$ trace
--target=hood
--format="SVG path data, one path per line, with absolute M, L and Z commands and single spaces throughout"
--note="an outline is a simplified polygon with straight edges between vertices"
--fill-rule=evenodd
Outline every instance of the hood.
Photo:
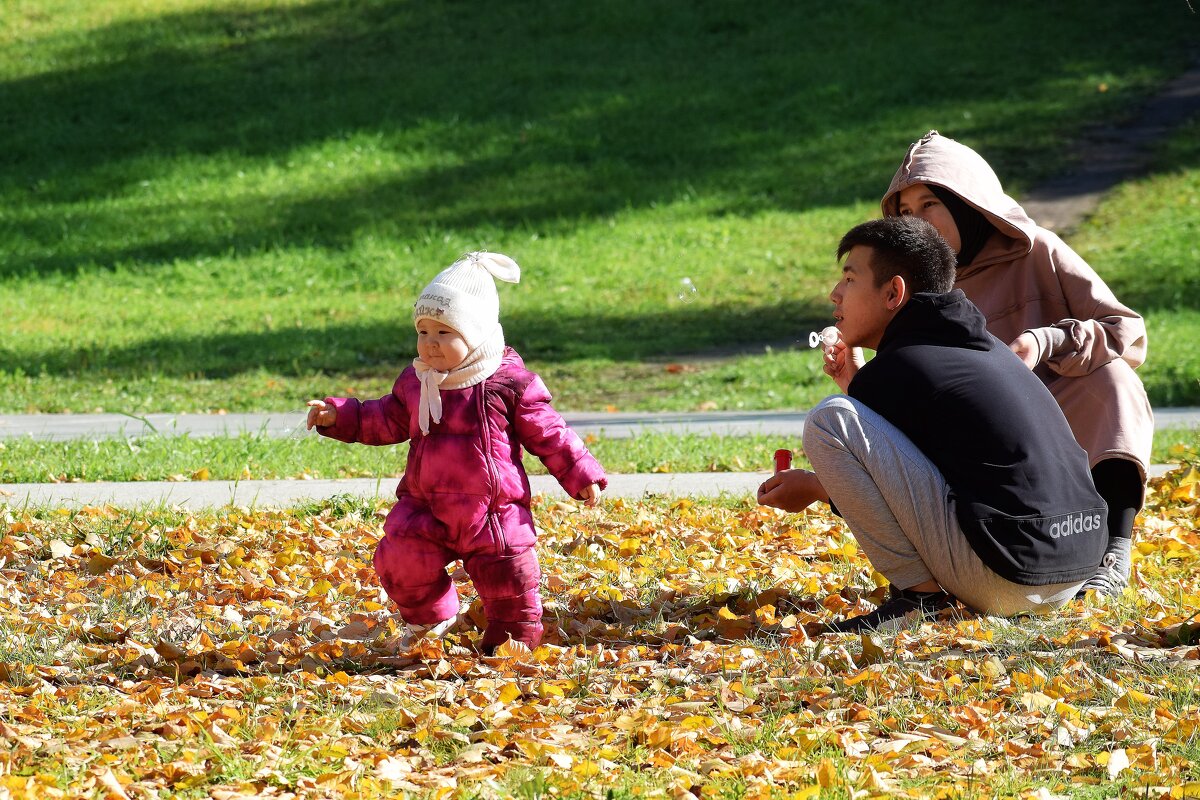
M 991 246 L 969 265 L 969 269 L 1014 256 L 1027 254 L 1032 248 L 1035 223 L 1018 203 L 1005 193 L 998 178 L 985 160 L 971 148 L 932 130 L 910 147 L 881 202 L 882 213 L 886 216 L 898 215 L 898 194 L 913 184 L 936 185 L 952 192 L 985 215 L 995 228 L 1014 241 L 1013 247 L 1004 248 L 1004 254 L 995 254 Z
M 889 323 L 879 343 L 878 352 L 883 352 L 895 343 L 936 345 L 979 350 L 989 350 L 995 339 L 986 331 L 986 318 L 961 290 L 955 289 L 947 293 L 914 293 Z

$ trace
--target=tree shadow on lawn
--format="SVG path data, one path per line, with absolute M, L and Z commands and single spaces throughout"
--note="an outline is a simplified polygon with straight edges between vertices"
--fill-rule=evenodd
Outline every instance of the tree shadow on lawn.
M 86 378 L 93 381 L 156 376 L 196 379 L 225 379 L 260 371 L 291 377 L 325 375 L 363 375 L 393 377 L 415 356 L 415 342 L 406 312 L 391 322 L 368 322 L 315 325 L 309 327 L 164 336 L 121 346 L 87 345 L 21 350 L 0 346 L 0 374 Z M 661 311 L 630 310 L 599 314 L 526 310 L 503 314 L 507 340 L 531 366 L 567 364 L 587 359 L 616 362 L 709 361 L 763 354 L 765 342 L 775 342 L 782 351 L 790 343 L 797 347 L 807 332 L 829 324 L 829 304 L 810 299 L 785 301 L 771 306 L 664 306 Z M 1156 405 L 1186 405 L 1196 402 L 1196 377 L 1185 369 L 1162 372 L 1148 389 Z
M 115 377 L 153 375 L 218 379 L 263 370 L 286 376 L 310 375 L 321 372 L 335 374 L 358 370 L 401 369 L 415 354 L 415 339 L 405 307 L 393 323 L 350 323 L 309 327 L 156 338 L 124 346 L 79 346 L 20 352 L 0 347 L 0 371 L 28 375 Z M 755 338 L 744 342 L 746 352 L 762 352 L 760 336 L 777 339 L 797 338 L 828 322 L 828 303 L 791 301 L 768 307 L 669 308 L 659 312 L 628 311 L 607 314 L 519 312 L 502 316 L 507 338 L 526 361 L 562 363 L 583 359 L 648 360 L 665 356 L 664 342 L 688 342 L 685 352 L 701 353 L 718 349 L 726 355 L 732 354 L 729 342 L 737 342 L 737 331 L 753 330 Z M 674 356 L 682 348 L 671 348 Z
M 0 83 L 0 200 L 22 211 L 5 222 L 21 251 L 0 255 L 0 275 L 74 272 L 83 265 L 149 267 L 174 260 L 298 245 L 343 249 L 364 229 L 409 237 L 431 227 L 562 226 L 698 194 L 710 200 L 708 212 L 741 214 L 842 205 L 879 196 L 906 145 L 939 119 L 960 122 L 951 133 L 986 147 L 1001 173 L 1036 174 L 1057 157 L 1013 135 L 998 111 L 990 121 L 965 119 L 962 111 L 987 94 L 1010 96 L 1016 83 L 1036 99 L 1064 75 L 1140 67 L 1137 49 L 1111 49 L 1103 36 L 1085 35 L 1067 9 L 994 16 L 969 3 L 947 3 L 919 11 L 875 3 L 717 5 L 507 3 L 458 2 L 411 4 L 388 0 L 348 8 L 331 0 L 294 8 L 189 12 L 115 23 L 89 32 L 86 42 L 50 37 L 37 46 L 61 51 L 66 67 Z M 204 200 L 187 184 L 178 203 L 137 205 L 147 186 L 195 177 L 229 188 L 238 169 L 290 171 L 323 158 L 322 147 L 357 138 L 386 156 L 390 166 L 377 173 L 364 157 L 362 177 L 306 187 L 311 193 Z M 1039 65 L 1025 77 L 992 68 L 992 51 L 978 42 L 1023 40 L 1022 62 Z M 1097 15 L 1092 5 L 1078 10 L 1111 26 L 1154 26 L 1144 13 Z M 1042 115 L 1047 131 L 1074 129 L 1076 116 L 1048 107 L 1019 113 Z M 1063 28 L 1062 36 L 1034 40 L 1020 35 L 1032 23 Z M 1116 101 L 1102 97 L 1079 104 L 1095 113 Z M 926 41 L 925 58 L 911 59 L 910 42 Z

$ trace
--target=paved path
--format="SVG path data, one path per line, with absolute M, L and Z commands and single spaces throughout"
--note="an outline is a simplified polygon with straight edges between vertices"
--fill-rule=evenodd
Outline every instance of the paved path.
M 313 500 L 320 501 L 340 494 L 372 498 L 393 498 L 397 482 L 396 478 L 382 479 L 167 482 L 29 484 L 0 484 L 0 505 L 70 507 L 109 504 L 126 507 L 175 506 L 191 509 L 222 507 L 228 505 L 253 508 L 288 507 Z M 723 495 L 751 497 L 769 472 L 740 473 L 610 474 L 606 498 L 636 499 L 657 495 L 670 496 L 715 497 Z M 558 498 L 567 497 L 552 476 L 531 476 L 532 492 Z M 1167 471 L 1172 465 L 1154 465 L 1151 475 L 1157 476 Z
M 121 438 L 133 438 L 156 434 L 198 437 L 225 436 L 253 433 L 274 437 L 306 435 L 303 429 L 303 413 L 293 412 L 213 415 L 205 414 L 149 414 L 142 416 L 114 414 L 36 414 L 0 416 L 0 439 L 26 437 L 51 440 Z M 664 412 L 644 413 L 622 412 L 568 412 L 563 414 L 570 426 L 582 436 L 591 434 L 608 438 L 627 438 L 646 432 L 732 435 L 767 434 L 800 435 L 806 413 L 802 411 L 747 411 L 743 412 Z M 1193 409 L 1196 425 L 1200 428 L 1200 408 Z
M 15 506 L 30 505 L 74 506 L 110 503 L 123 506 L 166 505 L 197 508 L 225 506 L 279 507 L 346 494 L 362 497 L 391 497 L 397 480 L 350 479 L 327 481 L 314 480 L 20 484 L 0 484 L 0 502 Z M 24 415 L 0 417 L 0 438 L 26 436 L 55 440 L 154 435 L 222 436 L 247 432 L 270 436 L 291 436 L 299 423 L 299 414 L 157 415 L 136 418 L 120 415 L 80 415 Z M 701 413 L 569 413 L 564 415 L 576 432 L 623 439 L 640 433 L 658 432 L 741 435 L 759 433 L 801 437 L 805 412 L 705 412 Z M 688 473 L 611 475 L 607 497 L 639 498 L 649 495 L 712 497 L 727 494 L 745 496 L 752 494 L 768 473 Z M 1156 423 L 1163 428 L 1200 428 L 1200 408 L 1156 410 Z M 558 497 L 566 496 L 550 476 L 531 476 L 533 492 Z M 1156 465 L 1153 475 L 1167 471 L 1168 465 Z
M 1078 162 L 1073 171 L 1037 187 L 1019 199 L 1029 216 L 1042 225 L 1061 234 L 1075 227 L 1094 210 L 1105 193 L 1118 184 L 1144 172 L 1153 154 L 1154 147 L 1183 122 L 1200 114 L 1200 60 L 1169 83 L 1127 122 L 1121 125 L 1097 126 L 1086 131 L 1075 146 Z
M 41 414 L 0 416 L 0 439 L 26 437 L 51 440 L 122 438 L 135 438 L 156 434 L 168 436 L 185 435 L 195 438 L 250 433 L 274 437 L 315 434 L 303 432 L 303 415 L 294 413 L 204 415 L 200 414 L 150 414 L 138 417 L 116 414 Z M 583 437 L 590 434 L 607 438 L 627 438 L 644 433 L 695 433 L 707 435 L 736 435 L 767 434 L 799 437 L 803 429 L 805 411 L 746 411 L 742 412 L 613 412 L 565 412 L 564 417 L 572 428 Z M 1200 407 L 1155 409 L 1155 420 L 1157 429 L 1200 428 Z
M 397 480 L 350 479 L 346 480 L 317 480 L 23 484 L 0 484 L 0 503 L 63 506 L 113 504 L 125 506 L 167 505 L 197 508 L 225 506 L 282 507 L 344 493 L 361 497 L 393 497 Z M 303 415 L 294 413 L 205 415 L 193 414 L 154 414 L 138 417 L 109 414 L 31 415 L 0 416 L 0 439 L 22 437 L 52 440 L 134 437 L 150 435 L 226 436 L 250 433 L 274 437 L 317 434 L 298 432 Z M 590 434 L 612 438 L 626 438 L 648 432 L 732 435 L 769 434 L 800 437 L 806 412 L 618 413 L 566 413 L 568 424 L 582 436 Z M 764 473 L 688 473 L 611 475 L 606 497 L 640 498 L 649 495 L 689 496 L 750 495 L 768 475 Z M 530 476 L 533 492 L 558 497 L 566 496 L 550 476 Z M 1200 409 L 1196 409 L 1196 424 L 1200 427 Z
M 30 484 L 0 484 L 0 504 L 72 507 L 107 504 L 131 507 L 167 505 L 194 509 L 229 505 L 252 507 L 286 507 L 312 500 L 322 500 L 341 494 L 363 497 L 394 498 L 397 478 L 382 479 L 168 482 Z M 728 494 L 742 497 L 752 495 L 769 473 L 714 473 L 610 474 L 606 498 L 638 499 L 651 495 L 711 497 Z M 564 499 L 565 494 L 551 475 L 530 476 L 533 493 Z
M 194 508 L 225 506 L 282 507 L 343 494 L 365 497 L 393 497 L 397 480 L 389 479 L 169 482 L 29 484 L 0 484 L 0 503 L 79 507 L 107 503 L 125 506 L 167 505 Z M 157 434 L 208 437 L 250 433 L 273 437 L 317 434 L 302 432 L 302 415 L 297 413 L 203 415 L 197 414 L 153 414 L 142 417 L 109 414 L 24 415 L 0 416 L 0 438 L 30 437 L 49 440 L 137 437 Z M 621 439 L 648 432 L 734 435 L 771 434 L 800 437 L 806 412 L 621 413 L 566 413 L 565 418 L 576 432 Z M 751 495 L 768 475 L 764 473 L 688 473 L 611 475 L 606 497 L 639 498 L 649 495 L 688 496 Z M 561 498 L 566 496 L 551 476 L 530 476 L 533 492 Z M 1200 408 L 1195 415 L 1200 427 Z

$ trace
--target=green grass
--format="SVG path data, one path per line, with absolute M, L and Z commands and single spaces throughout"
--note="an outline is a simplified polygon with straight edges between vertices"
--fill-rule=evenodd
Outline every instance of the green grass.
M 0 484 L 63 481 L 218 480 L 304 478 L 400 477 L 405 465 L 408 446 L 372 447 L 345 444 L 311 434 L 301 439 L 273 439 L 252 435 L 215 439 L 155 436 L 127 440 L 69 441 L 61 442 L 26 439 L 0 440 Z M 735 436 L 644 434 L 630 439 L 589 438 L 589 447 L 610 473 L 687 472 L 750 472 L 771 470 L 773 452 L 780 448 L 792 449 L 798 454 L 795 466 L 806 466 L 795 437 L 761 435 Z M 1200 431 L 1178 429 L 1156 432 L 1152 461 L 1159 464 L 1200 458 Z M 539 460 L 526 454 L 525 465 L 530 474 L 546 474 Z
M 877 212 L 877 202 L 908 143 L 933 126 L 982 150 L 1015 194 L 1071 164 L 1070 138 L 1089 122 L 1122 119 L 1148 93 L 1184 67 L 1199 23 L 1183 4 L 1029 3 L 935 2 L 918 8 L 860 1 L 833 4 L 616 2 L 590 7 L 536 3 L 305 1 L 9 0 L 0 21 L 0 392 L 15 411 L 129 411 L 284 410 L 326 393 L 382 394 L 414 352 L 408 312 L 418 288 L 462 251 L 485 247 L 509 253 L 523 265 L 523 283 L 501 290 L 507 337 L 545 377 L 563 409 L 805 408 L 829 390 L 811 354 L 786 348 L 827 318 L 834 243 L 848 226 Z M 1148 302 L 1154 347 L 1146 378 L 1155 402 L 1200 402 L 1195 373 L 1166 366 L 1186 363 L 1197 308 L 1193 292 L 1168 313 Z M 1102 274 L 1134 233 L 1113 242 L 1090 235 L 1088 256 Z M 1186 249 L 1162 252 L 1149 274 L 1171 276 L 1195 261 Z M 1195 151 L 1182 149 L 1168 167 L 1194 176 Z M 686 358 L 694 370 L 668 374 L 662 364 Z M 690 301 L 677 298 L 684 276 L 699 289 Z
M 251 435 L 227 438 L 151 437 L 127 440 L 70 441 L 0 440 L 0 483 L 63 481 L 109 481 L 199 479 L 203 469 L 211 480 L 302 478 L 400 477 L 406 464 L 407 446 L 371 447 L 345 444 L 311 435 L 301 439 L 272 439 Z M 628 439 L 597 439 L 588 446 L 611 473 L 659 472 L 754 471 L 770 469 L 775 448 L 800 448 L 796 439 L 782 436 L 720 436 L 648 434 Z M 546 474 L 538 458 L 526 454 L 525 463 L 530 474 Z
M 1151 354 L 1139 372 L 1155 405 L 1194 405 L 1200 395 L 1200 261 L 1200 119 L 1196 119 L 1169 138 L 1158 154 L 1155 175 L 1126 183 L 1108 197 L 1082 228 L 1075 240 L 1082 255 L 1094 263 L 1103 263 L 1108 267 L 1107 278 L 1111 287 L 1123 301 L 1145 315 Z

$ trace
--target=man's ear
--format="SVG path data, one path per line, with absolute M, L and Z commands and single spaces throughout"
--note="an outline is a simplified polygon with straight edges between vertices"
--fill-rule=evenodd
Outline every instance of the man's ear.
M 885 297 L 885 302 L 888 310 L 895 311 L 904 305 L 908 298 L 908 291 L 906 283 L 902 275 L 895 275 L 890 279 Z

